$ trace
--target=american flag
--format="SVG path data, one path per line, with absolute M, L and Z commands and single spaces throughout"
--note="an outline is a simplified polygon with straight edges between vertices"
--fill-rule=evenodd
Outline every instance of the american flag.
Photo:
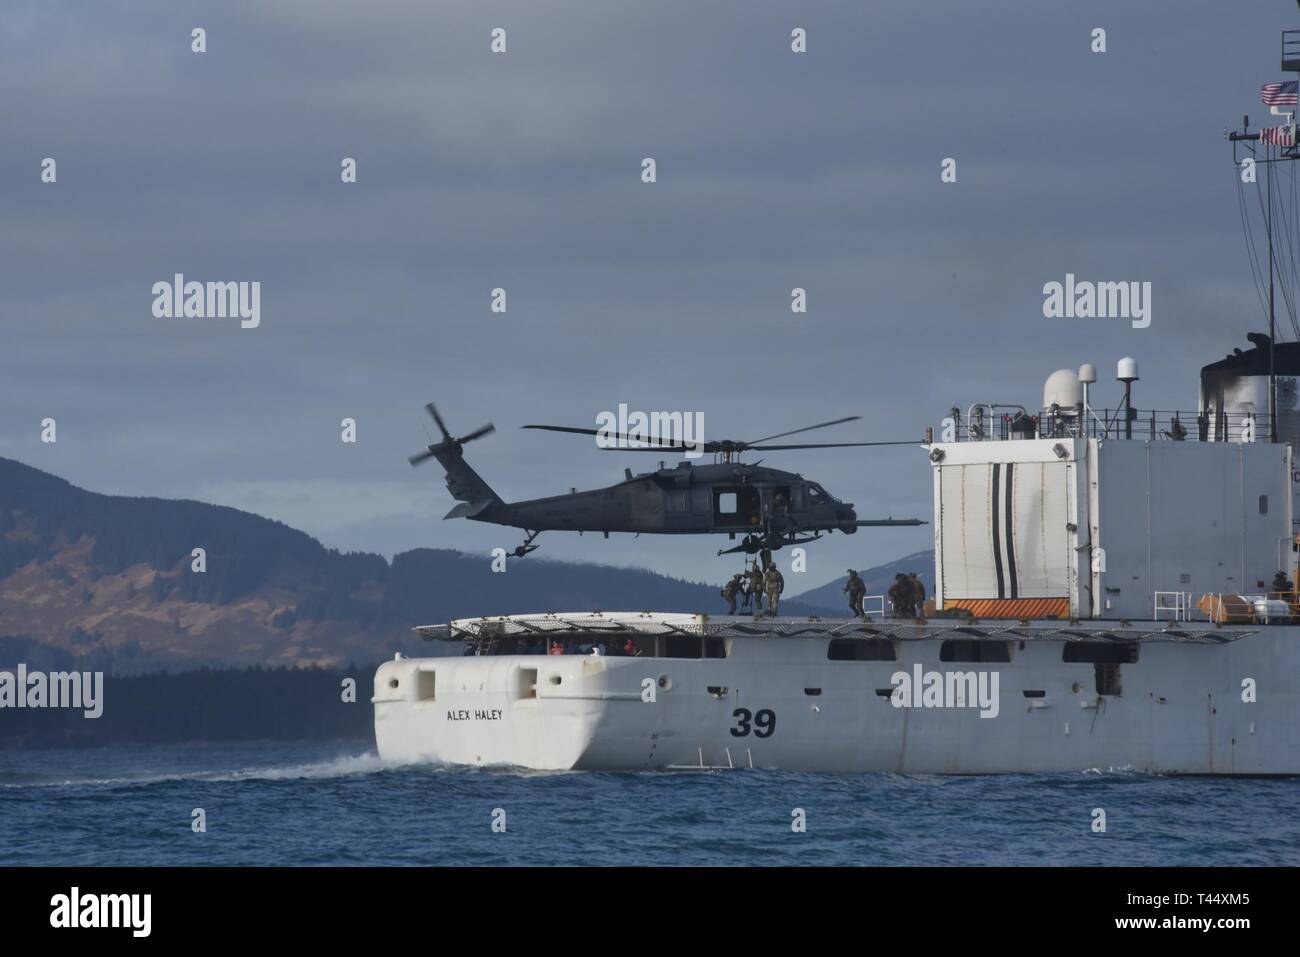
M 1296 126 L 1282 126 L 1272 128 L 1260 129 L 1260 143 L 1288 147 L 1294 146 L 1296 137 Z
M 1261 100 L 1265 105 L 1274 106 L 1297 106 L 1297 94 L 1299 81 L 1285 81 L 1265 84 L 1261 90 Z

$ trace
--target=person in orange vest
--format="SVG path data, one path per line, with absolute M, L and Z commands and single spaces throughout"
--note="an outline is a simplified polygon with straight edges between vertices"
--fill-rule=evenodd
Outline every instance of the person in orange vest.
M 560 642 L 557 640 L 552 643 L 548 653 L 550 655 L 564 655 L 564 650 Z
M 626 641 L 623 649 L 625 654 L 630 657 L 637 656 L 639 653 L 633 640 L 630 636 Z

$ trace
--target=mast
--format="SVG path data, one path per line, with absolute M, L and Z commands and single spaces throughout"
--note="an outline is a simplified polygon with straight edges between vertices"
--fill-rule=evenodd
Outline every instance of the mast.
M 1244 117 L 1242 132 L 1225 132 L 1226 137 L 1233 145 L 1235 166 L 1239 166 L 1236 150 L 1237 142 L 1257 143 L 1264 151 L 1264 159 L 1254 158 L 1255 164 L 1266 166 L 1265 224 L 1268 248 L 1268 389 L 1269 439 L 1272 444 L 1279 441 L 1277 417 L 1277 389 L 1275 363 L 1276 326 L 1275 311 L 1275 248 L 1273 231 L 1272 200 L 1273 164 L 1279 162 L 1293 162 L 1300 158 L 1300 150 L 1295 141 L 1295 120 L 1299 104 L 1288 113 L 1275 106 L 1270 107 L 1271 115 L 1284 116 L 1292 130 L 1290 144 L 1284 140 L 1275 140 L 1278 146 L 1276 153 L 1265 141 L 1260 131 L 1250 132 L 1249 117 Z M 1282 35 L 1281 71 L 1293 73 L 1297 79 L 1297 89 L 1300 90 L 1300 30 L 1283 30 Z M 1256 151 L 1251 145 L 1250 150 L 1253 157 Z
M 1270 432 L 1270 443 L 1278 442 L 1276 398 L 1276 381 L 1274 360 L 1276 332 L 1274 298 L 1274 247 L 1272 225 L 1272 202 L 1273 160 L 1269 159 L 1266 169 L 1266 228 L 1268 247 L 1269 289 L 1268 300 L 1269 336 L 1269 376 L 1268 389 Z M 1266 148 L 1266 156 L 1271 156 L 1271 151 Z

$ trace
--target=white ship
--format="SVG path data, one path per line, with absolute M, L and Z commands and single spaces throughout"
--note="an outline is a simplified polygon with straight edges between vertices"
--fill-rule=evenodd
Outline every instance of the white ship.
M 1118 362 L 1125 397 L 1118 410 L 1097 410 L 1087 402 L 1093 366 L 1052 373 L 1037 414 L 1019 405 L 983 402 L 952 412 L 922 446 L 933 471 L 936 592 L 921 618 L 901 620 L 878 598 L 872 615 L 837 620 L 647 613 L 572 613 L 465 619 L 417 630 L 464 652 L 456 657 L 398 658 L 377 668 L 374 696 L 377 748 L 384 759 L 552 769 L 770 768 L 841 772 L 997 773 L 1127 769 L 1161 773 L 1245 775 L 1300 774 L 1300 607 L 1294 589 L 1273 580 L 1279 569 L 1296 582 L 1294 449 L 1300 425 L 1296 404 L 1300 346 L 1252 336 L 1255 347 L 1204 368 L 1196 412 L 1138 412 L 1130 402 L 1136 362 Z M 547 654 L 555 642 L 585 654 Z

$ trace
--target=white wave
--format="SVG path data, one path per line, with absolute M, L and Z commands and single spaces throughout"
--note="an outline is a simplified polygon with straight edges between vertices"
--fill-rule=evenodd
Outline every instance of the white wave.
M 372 752 L 366 752 L 359 755 L 343 756 L 325 761 L 283 766 L 257 767 L 224 772 L 208 772 L 198 779 L 214 781 L 327 779 L 374 773 L 403 765 L 396 762 L 385 761 Z
M 323 761 L 284 765 L 254 766 L 245 768 L 162 773 L 146 772 L 110 777 L 70 777 L 34 774 L 29 780 L 0 782 L 0 787 L 14 788 L 76 786 L 103 787 L 148 785 L 183 781 L 226 782 L 329 779 L 376 773 L 408 766 L 399 762 L 385 761 L 371 751 L 356 755 L 347 755 Z
M 1106 768 L 1092 768 L 1084 769 L 1082 773 L 1090 775 L 1108 775 L 1142 777 L 1157 777 L 1164 776 L 1159 772 L 1154 772 L 1141 770 L 1132 765 L 1123 765 L 1121 766 L 1110 766 Z

